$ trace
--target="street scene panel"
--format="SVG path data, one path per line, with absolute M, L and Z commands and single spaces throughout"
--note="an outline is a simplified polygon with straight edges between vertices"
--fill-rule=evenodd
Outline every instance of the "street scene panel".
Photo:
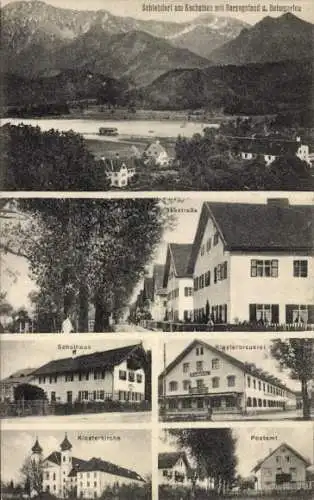
M 313 427 L 297 426 L 292 427 L 270 427 L 194 428 L 167 428 L 160 432 L 158 464 L 159 499 L 164 500 L 201 500 L 227 498 L 237 498 L 241 500 L 248 498 L 266 498 L 270 500 L 283 500 L 287 498 L 313 499 L 314 487 Z
M 4 499 L 13 499 L 30 498 L 40 500 L 44 499 L 48 500 L 70 498 L 96 499 L 115 498 L 122 500 L 151 499 L 151 477 L 152 473 L 151 458 L 151 433 L 147 430 L 94 430 L 86 431 L 42 430 L 36 432 L 26 431 L 2 431 L 1 462 L 1 494 Z M 143 442 L 147 443 L 145 447 L 141 446 Z M 128 453 L 131 447 L 133 453 Z
M 168 331 L 312 331 L 314 323 L 313 278 L 313 238 L 311 222 L 313 218 L 313 197 L 302 193 L 274 197 L 269 193 L 251 193 L 215 193 L 201 199 L 174 198 L 86 200 L 66 199 L 33 199 L 2 202 L 3 235 L 1 240 L 2 264 L 1 328 L 3 332 L 41 332 Z
M 260 336 L 254 339 L 251 337 L 228 340 L 224 337 L 212 339 L 199 337 L 192 339 L 170 339 L 164 343 L 159 362 L 164 368 L 159 377 L 159 413 L 161 421 L 211 421 L 288 420 L 310 420 L 314 418 L 314 338 L 272 338 Z
M 0 399 L 1 417 L 4 422 L 16 422 L 40 423 L 47 420 L 58 423 L 68 422 L 149 422 L 151 417 L 151 369 L 152 349 L 150 340 L 143 341 L 135 338 L 128 341 L 124 339 L 77 339 L 67 336 L 50 338 L 50 339 L 33 340 L 3 341 L 1 347 L 1 364 Z M 25 355 L 26 349 L 28 353 L 27 359 Z

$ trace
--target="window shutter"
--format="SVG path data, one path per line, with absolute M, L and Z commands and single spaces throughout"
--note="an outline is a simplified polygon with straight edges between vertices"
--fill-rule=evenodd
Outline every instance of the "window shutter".
M 272 323 L 274 323 L 278 324 L 279 322 L 279 305 L 277 304 L 272 304 L 271 307 L 271 317 Z
M 313 324 L 314 324 L 314 305 L 308 305 L 308 323 Z
M 249 304 L 249 316 L 250 322 L 255 322 L 256 320 L 256 304 Z
M 293 321 L 293 310 L 297 307 L 294 305 L 286 305 L 286 322 L 287 324 L 291 324 Z

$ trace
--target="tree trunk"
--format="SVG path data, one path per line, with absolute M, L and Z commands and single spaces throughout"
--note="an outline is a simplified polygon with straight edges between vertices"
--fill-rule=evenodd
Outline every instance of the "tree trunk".
M 89 301 L 89 296 L 88 287 L 83 283 L 80 284 L 79 293 L 79 310 L 78 327 L 78 331 L 79 333 L 83 333 L 88 332 L 88 323 Z
M 308 393 L 307 380 L 303 379 L 301 379 L 302 390 L 303 410 L 303 418 L 306 420 L 310 420 L 311 416 L 311 404 Z
M 109 331 L 109 327 L 110 327 L 109 323 L 110 313 L 107 309 L 106 305 L 102 301 L 98 301 L 95 305 L 95 317 L 94 332 L 104 332 Z

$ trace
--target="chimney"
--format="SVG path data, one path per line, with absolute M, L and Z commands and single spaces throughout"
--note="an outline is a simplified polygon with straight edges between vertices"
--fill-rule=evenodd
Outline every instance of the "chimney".
M 289 199 L 287 198 L 268 198 L 267 201 L 267 205 L 274 207 L 284 208 L 288 208 L 289 206 Z

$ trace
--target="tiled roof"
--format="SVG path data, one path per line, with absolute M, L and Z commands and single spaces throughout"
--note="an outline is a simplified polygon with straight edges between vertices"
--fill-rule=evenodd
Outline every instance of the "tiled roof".
M 302 456 L 302 455 L 289 445 L 285 443 L 281 443 L 276 449 L 272 451 L 263 459 L 258 461 L 257 465 L 252 469 L 252 472 L 257 472 L 261 467 L 264 462 L 274 454 L 282 447 L 287 448 L 290 452 L 291 453 L 298 457 L 307 466 L 311 465 L 311 462 L 307 459 Z
M 145 277 L 144 280 L 144 295 L 146 299 L 153 300 L 154 296 L 153 279 L 152 277 Z
M 254 376 L 266 382 L 274 385 L 280 388 L 288 391 L 294 394 L 294 392 L 278 379 L 270 374 L 263 372 L 258 368 L 254 365 L 249 363 L 245 363 L 239 360 L 228 354 L 222 350 L 218 349 L 207 343 L 203 341 L 195 339 L 166 367 L 160 375 L 158 379 L 162 379 L 166 375 L 171 372 L 172 369 L 185 358 L 186 355 L 195 347 L 199 345 L 203 346 L 211 351 L 215 354 L 221 357 L 231 364 L 241 369 L 246 373 L 252 376 Z
M 59 451 L 53 451 L 45 460 L 55 463 L 57 465 L 61 465 L 61 452 Z M 72 475 L 74 475 L 74 471 L 76 471 L 80 469 L 86 462 L 85 460 L 80 459 L 76 457 L 72 457 L 72 465 L 73 469 L 71 471 Z
M 75 372 L 93 369 L 102 369 L 111 368 L 114 366 L 119 364 L 133 354 L 134 351 L 142 348 L 141 344 L 132 345 L 123 347 L 101 352 L 97 352 L 90 354 L 79 356 L 73 358 L 69 357 L 52 361 L 44 365 L 35 371 L 33 375 L 45 375 L 59 373 Z
M 5 378 L 1 380 L 1 383 L 4 383 L 11 382 L 12 384 L 17 383 L 25 383 L 31 379 L 32 377 L 32 373 L 38 368 L 28 368 L 24 369 L 21 369 L 15 372 L 8 377 Z
M 153 151 L 158 153 L 162 153 L 166 152 L 166 149 L 161 145 L 159 141 L 155 141 L 146 147 L 145 152 L 147 154 L 149 154 L 151 149 Z
M 113 172 L 119 172 L 122 167 L 124 166 L 128 169 L 133 167 L 134 166 L 133 161 L 120 158 L 107 158 L 103 160 L 108 171 Z
M 42 453 L 43 450 L 39 443 L 38 439 L 37 437 L 35 443 L 32 448 L 33 449 L 31 449 L 33 453 Z
M 178 452 L 169 452 L 159 453 L 158 458 L 158 469 L 163 469 L 172 468 L 177 462 L 181 457 L 185 462 L 188 468 L 188 465 L 187 458 L 185 452 L 180 451 Z
M 137 473 L 129 469 L 119 466 L 107 461 L 105 461 L 99 458 L 93 458 L 86 462 L 80 467 L 79 471 L 83 472 L 87 471 L 102 471 L 111 474 L 131 479 L 133 479 L 144 482 L 144 479 Z
M 283 200 L 270 201 L 266 204 L 204 202 L 193 244 L 189 266 L 189 271 L 192 273 L 209 217 L 213 220 L 223 242 L 226 250 L 261 251 L 312 251 L 314 239 L 314 205 L 289 205 Z
M 154 289 L 157 290 L 163 288 L 163 281 L 165 266 L 162 264 L 156 264 L 154 267 L 153 271 L 154 285 Z

